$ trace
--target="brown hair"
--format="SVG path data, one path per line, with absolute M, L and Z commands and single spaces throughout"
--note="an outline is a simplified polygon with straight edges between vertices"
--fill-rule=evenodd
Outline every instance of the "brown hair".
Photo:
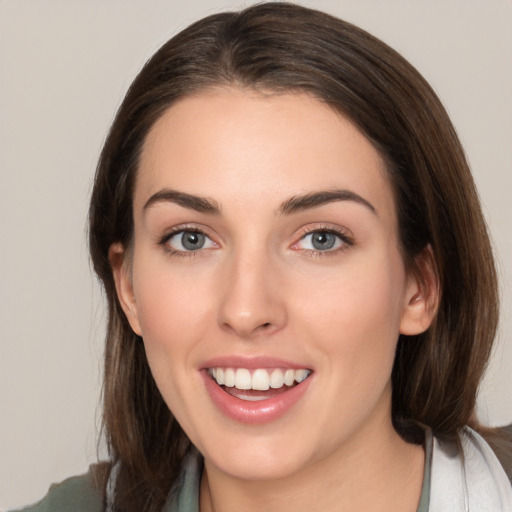
M 104 428 L 113 463 L 117 463 L 116 507 L 120 510 L 157 510 L 162 507 L 191 445 L 158 392 L 150 372 L 141 339 L 132 332 L 118 302 L 108 254 L 111 243 L 120 242 L 128 248 L 133 232 L 132 197 L 139 156 L 147 133 L 159 117 L 177 100 L 214 87 L 229 85 L 263 91 L 308 93 L 351 119 L 385 158 L 396 199 L 401 245 L 406 264 L 414 266 L 414 258 L 430 244 L 437 269 L 441 293 L 438 314 L 428 331 L 415 337 L 400 336 L 392 378 L 393 392 L 392 415 L 396 429 L 407 438 L 407 423 L 413 421 L 431 426 L 437 436 L 454 439 L 473 414 L 477 389 L 492 347 L 498 316 L 497 284 L 492 251 L 474 183 L 457 135 L 439 99 L 419 73 L 395 51 L 361 29 L 323 13 L 286 3 L 263 3 L 236 13 L 217 14 L 200 20 L 171 39 L 146 64 L 129 89 L 109 133 L 99 161 L 90 208 L 90 250 L 95 270 L 104 286 L 108 302 L 108 325 L 106 343 L 103 400 Z

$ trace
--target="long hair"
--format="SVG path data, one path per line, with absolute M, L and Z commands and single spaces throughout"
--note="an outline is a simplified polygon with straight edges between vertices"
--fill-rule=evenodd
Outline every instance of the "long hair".
M 407 425 L 414 421 L 430 426 L 437 436 L 455 440 L 458 431 L 472 420 L 477 390 L 492 347 L 498 316 L 497 280 L 489 237 L 469 167 L 455 131 L 442 104 L 426 81 L 406 60 L 381 41 L 353 25 L 320 12 L 285 3 L 262 3 L 239 12 L 212 15 L 195 23 L 168 41 L 146 64 L 129 89 L 114 121 L 99 160 L 90 207 L 90 250 L 94 268 L 105 289 L 108 305 L 103 402 L 103 425 L 113 464 L 118 468 L 115 503 L 117 510 L 160 510 L 176 480 L 191 444 L 161 397 L 152 378 L 141 339 L 132 332 L 118 301 L 108 254 L 111 243 L 118 242 L 129 248 L 133 232 L 132 196 L 141 148 L 150 129 L 167 109 L 182 98 L 224 85 L 260 91 L 307 93 L 349 118 L 372 143 L 386 162 L 397 208 L 401 249 L 406 265 L 414 269 L 414 258 L 430 244 L 434 258 L 441 291 L 438 313 L 431 327 L 421 335 L 399 338 L 392 378 L 392 416 L 396 430 L 407 439 Z

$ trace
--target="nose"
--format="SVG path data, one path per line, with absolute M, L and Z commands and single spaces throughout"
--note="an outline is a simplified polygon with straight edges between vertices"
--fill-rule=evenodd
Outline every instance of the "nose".
M 284 299 L 284 291 L 280 282 L 279 269 L 271 263 L 271 259 L 265 255 L 253 253 L 252 255 L 234 254 L 226 266 L 221 285 L 218 319 L 221 329 L 235 335 L 239 338 L 249 340 L 262 335 L 270 335 L 282 329 L 287 321 L 287 314 Z

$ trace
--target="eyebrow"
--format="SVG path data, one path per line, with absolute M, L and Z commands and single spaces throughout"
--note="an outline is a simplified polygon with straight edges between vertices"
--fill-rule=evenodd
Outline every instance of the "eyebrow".
M 373 213 L 377 215 L 377 210 L 371 203 L 356 193 L 346 189 L 329 190 L 313 192 L 300 195 L 294 196 L 284 202 L 279 208 L 277 212 L 281 214 L 290 214 L 322 206 L 329 203 L 339 201 L 353 201 L 367 208 Z
M 313 192 L 294 196 L 283 202 L 275 213 L 286 215 L 322 206 L 332 202 L 341 201 L 353 201 L 369 209 L 372 213 L 377 214 L 375 207 L 365 199 L 356 193 L 346 189 L 336 189 Z M 186 193 L 170 189 L 162 189 L 151 196 L 144 205 L 143 210 L 146 211 L 156 204 L 170 202 L 195 211 L 212 215 L 221 215 L 221 209 L 219 205 L 215 200 Z
M 215 200 L 186 193 L 170 189 L 162 189 L 151 196 L 144 205 L 143 210 L 146 211 L 156 204 L 170 202 L 186 208 L 194 210 L 198 212 L 214 215 L 219 215 L 221 212 L 221 208 Z

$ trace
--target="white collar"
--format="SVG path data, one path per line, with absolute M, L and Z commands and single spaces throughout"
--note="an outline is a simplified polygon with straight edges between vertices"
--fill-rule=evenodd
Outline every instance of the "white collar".
M 463 454 L 462 457 L 457 446 L 451 443 L 446 443 L 433 438 L 433 445 L 431 467 L 430 506 L 428 512 L 512 512 L 512 487 L 503 469 L 493 451 L 480 435 L 468 427 L 464 427 L 460 436 Z M 428 430 L 426 442 L 430 442 L 429 436 L 433 436 Z

